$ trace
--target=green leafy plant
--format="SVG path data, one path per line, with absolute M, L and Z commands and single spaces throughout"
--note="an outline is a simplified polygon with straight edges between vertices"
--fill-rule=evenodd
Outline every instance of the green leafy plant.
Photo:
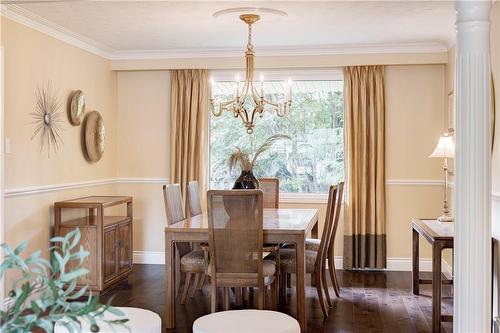
M 97 324 L 97 319 L 110 325 L 125 325 L 128 319 L 104 320 L 103 316 L 107 311 L 117 316 L 125 316 L 122 312 L 110 306 L 110 301 L 105 304 L 100 304 L 98 296 L 92 295 L 87 286 L 77 289 L 77 280 L 88 273 L 87 269 L 82 267 L 82 263 L 89 253 L 81 246 L 77 249 L 80 238 L 80 232 L 78 228 L 68 233 L 65 237 L 55 237 L 51 239 L 50 256 L 50 261 L 41 257 L 41 251 L 36 251 L 24 259 L 22 255 L 29 243 L 24 242 L 14 249 L 5 244 L 0 245 L 6 257 L 0 266 L 0 279 L 4 278 L 6 271 L 15 270 L 21 277 L 15 281 L 9 294 L 10 300 L 7 309 L 0 311 L 0 331 L 8 333 L 24 333 L 37 331 L 53 332 L 55 323 L 65 326 L 69 332 L 81 332 L 81 320 L 89 321 L 92 332 L 98 332 L 100 328 Z M 88 294 L 85 301 L 80 301 Z
M 276 134 L 269 137 L 264 141 L 262 145 L 258 147 L 253 155 L 249 152 L 241 149 L 240 147 L 236 147 L 235 151 L 230 155 L 229 160 L 229 166 L 231 171 L 238 163 L 242 170 L 247 171 L 252 171 L 254 167 L 259 156 L 270 149 L 276 142 L 285 139 L 290 139 L 289 135 L 280 134 Z

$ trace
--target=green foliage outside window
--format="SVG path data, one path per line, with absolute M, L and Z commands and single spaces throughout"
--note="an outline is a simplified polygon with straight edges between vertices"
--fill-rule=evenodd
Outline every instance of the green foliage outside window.
M 275 113 L 267 112 L 255 121 L 254 135 L 249 136 L 240 119 L 228 112 L 218 117 L 211 116 L 210 151 L 210 188 L 230 188 L 240 170 L 230 172 L 228 165 L 228 158 L 237 146 L 249 150 L 254 150 L 268 137 L 274 134 L 284 134 L 290 136 L 292 140 L 284 140 L 275 144 L 270 151 L 262 155 L 254 170 L 256 177 L 276 177 L 280 179 L 281 192 L 327 193 L 329 185 L 342 181 L 344 177 L 343 124 L 343 100 L 342 81 L 294 81 L 293 86 L 292 112 L 284 117 L 278 117 Z M 216 91 L 234 91 L 229 87 L 235 83 L 225 82 L 216 82 Z M 220 93 L 215 95 L 216 100 L 225 100 L 231 98 L 230 93 Z M 274 94 L 266 95 L 266 99 L 279 100 L 284 95 Z

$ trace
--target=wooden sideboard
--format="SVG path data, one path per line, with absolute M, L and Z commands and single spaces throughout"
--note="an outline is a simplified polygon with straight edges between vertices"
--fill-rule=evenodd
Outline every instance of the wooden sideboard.
M 78 281 L 78 287 L 88 285 L 90 290 L 96 293 L 103 293 L 117 283 L 126 279 L 132 270 L 133 210 L 132 198 L 125 196 L 92 196 L 54 203 L 55 232 L 56 236 L 63 236 L 78 227 L 81 233 L 80 244 L 91 254 L 84 260 L 83 267 L 88 269 L 89 273 Z

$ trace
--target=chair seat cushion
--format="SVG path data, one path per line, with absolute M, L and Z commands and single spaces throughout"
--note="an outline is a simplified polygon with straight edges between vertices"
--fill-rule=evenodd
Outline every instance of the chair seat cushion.
M 256 310 L 234 310 L 232 311 L 225 311 L 213 313 L 196 319 L 193 325 L 193 333 L 232 333 L 236 332 L 243 333 L 300 333 L 300 327 L 297 320 L 283 313 L 274 311 Z
M 129 320 L 126 324 L 127 327 L 121 326 L 111 326 L 101 320 L 97 319 L 97 324 L 100 328 L 99 333 L 128 333 L 132 332 L 149 333 L 162 333 L 162 324 L 160 316 L 154 312 L 144 309 L 129 307 L 115 307 L 124 313 L 124 317 L 114 315 L 108 312 L 102 317 L 106 320 L 114 320 L 127 318 Z M 85 333 L 91 333 L 90 324 L 85 320 L 80 320 L 81 324 L 81 330 L 78 332 Z M 54 333 L 68 333 L 70 332 L 62 323 L 57 323 L 54 329 Z
M 275 275 L 276 269 L 275 262 L 271 260 L 263 260 L 263 275 L 266 276 L 273 276 Z M 206 271 L 206 274 L 210 276 L 211 274 L 211 267 L 209 264 Z
M 321 241 L 320 239 L 308 238 L 305 242 L 305 246 L 306 250 L 319 251 L 319 249 Z
M 281 272 L 286 273 L 295 273 L 295 266 L 296 262 L 295 255 L 295 249 L 289 249 L 285 248 L 280 250 L 280 254 Z M 313 273 L 317 255 L 318 252 L 313 250 L 312 250 L 305 250 L 306 266 L 306 273 Z
M 306 250 L 308 250 L 319 251 L 319 247 L 321 242 L 321 239 L 307 238 L 305 242 L 305 246 Z M 286 243 L 283 246 L 283 248 L 295 248 L 295 246 L 294 244 Z
M 188 253 L 181 258 L 180 263 L 181 267 L 181 271 L 186 272 L 190 271 L 203 272 L 205 269 L 205 252 L 202 250 L 196 250 Z

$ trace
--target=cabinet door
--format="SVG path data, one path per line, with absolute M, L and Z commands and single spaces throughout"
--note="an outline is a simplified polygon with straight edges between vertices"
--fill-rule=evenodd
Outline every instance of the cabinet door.
M 116 225 L 104 229 L 103 259 L 104 273 L 104 282 L 106 282 L 113 278 L 117 275 L 117 229 Z
M 118 263 L 119 267 L 119 274 L 132 268 L 132 227 L 130 222 L 119 224 L 118 229 L 118 253 L 119 259 Z

